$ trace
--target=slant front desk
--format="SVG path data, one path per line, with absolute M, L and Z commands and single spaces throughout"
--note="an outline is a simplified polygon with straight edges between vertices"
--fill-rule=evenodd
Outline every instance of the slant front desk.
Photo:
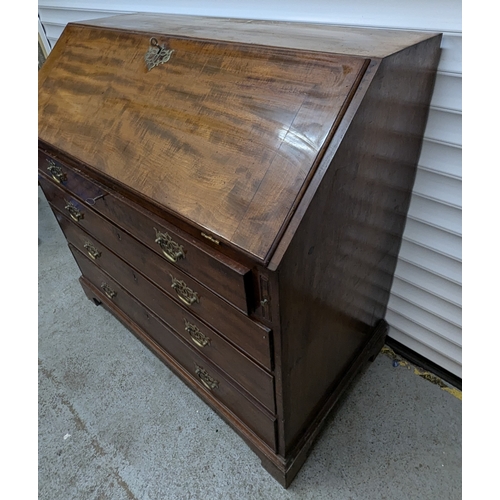
M 360 367 L 380 351 L 388 330 L 384 318 L 405 222 L 440 53 L 440 34 L 347 28 L 337 26 L 162 15 L 130 14 L 68 25 L 39 73 L 39 181 L 82 273 L 80 280 L 86 295 L 118 318 L 203 400 L 231 425 L 261 459 L 264 467 L 286 488 L 297 474 L 325 418 Z

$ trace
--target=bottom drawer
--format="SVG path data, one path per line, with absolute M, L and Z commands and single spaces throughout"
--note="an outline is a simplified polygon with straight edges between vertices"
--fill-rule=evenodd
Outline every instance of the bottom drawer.
M 71 250 L 77 262 L 84 277 L 94 285 L 100 292 L 100 299 L 106 297 L 132 321 L 178 362 L 192 377 L 201 391 L 208 393 L 220 402 L 263 441 L 276 452 L 275 425 L 275 417 L 258 408 L 241 393 L 235 385 L 228 381 L 220 371 L 211 363 L 197 353 L 173 332 L 153 314 L 127 292 L 114 280 L 98 268 L 83 254 L 78 250 L 70 245 Z

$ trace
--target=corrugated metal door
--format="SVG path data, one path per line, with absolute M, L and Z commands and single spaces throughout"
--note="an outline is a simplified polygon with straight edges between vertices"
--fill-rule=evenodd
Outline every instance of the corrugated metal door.
M 461 216 L 462 72 L 461 57 L 462 47 L 461 2 L 457 0 L 401 2 L 390 0 L 383 3 L 366 0 L 340 0 L 334 3 L 317 0 L 307 1 L 289 0 L 285 9 L 279 0 L 256 0 L 250 3 L 239 0 L 220 0 L 214 4 L 200 0 L 185 0 L 181 3 L 168 0 L 151 0 L 146 4 L 133 0 L 87 1 L 81 0 L 39 0 L 39 16 L 49 44 L 53 47 L 67 22 L 139 11 L 262 19 L 317 22 L 380 28 L 412 29 L 443 32 L 442 54 L 415 185 L 386 318 L 391 326 L 390 337 L 456 376 L 462 378 L 461 293 L 462 289 L 461 260 Z

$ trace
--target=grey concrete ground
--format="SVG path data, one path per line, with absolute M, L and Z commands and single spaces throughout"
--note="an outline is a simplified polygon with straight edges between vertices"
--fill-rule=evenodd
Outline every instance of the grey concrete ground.
M 381 499 L 443 500 L 461 498 L 461 401 L 403 366 L 393 367 L 391 358 L 382 354 L 357 377 L 316 443 L 308 460 L 289 489 L 285 490 L 261 467 L 260 462 L 239 437 L 130 333 L 103 309 L 95 306 L 85 296 L 78 282 L 79 272 L 45 200 L 40 193 L 39 205 L 39 500 L 98 500 L 269 499 L 354 500 Z

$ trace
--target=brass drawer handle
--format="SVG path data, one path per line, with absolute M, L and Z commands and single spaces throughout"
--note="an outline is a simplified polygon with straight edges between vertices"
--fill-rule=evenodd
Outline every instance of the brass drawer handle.
M 163 254 L 167 257 L 168 260 L 175 263 L 180 259 L 185 258 L 185 253 L 182 245 L 176 243 L 168 233 L 162 233 L 155 228 L 154 228 L 156 235 L 155 242 L 159 245 L 162 250 Z
M 94 260 L 95 260 L 101 256 L 101 253 L 91 242 L 87 241 L 84 244 L 84 248 L 86 249 L 89 256 Z
M 67 177 L 60 166 L 56 165 L 54 161 L 47 159 L 47 161 L 49 165 L 47 169 L 55 182 L 60 183 L 67 181 Z
M 199 303 L 199 298 L 198 293 L 189 288 L 184 281 L 178 279 L 170 275 L 172 280 L 172 287 L 176 292 L 177 295 L 182 302 L 189 306 L 196 302 Z
M 117 294 L 107 283 L 103 282 L 101 285 L 101 287 L 108 298 L 113 299 Z
M 195 372 L 198 377 L 203 384 L 207 389 L 212 390 L 217 389 L 219 386 L 219 382 L 208 374 L 208 372 L 203 368 L 195 364 Z
M 211 340 L 210 338 L 206 336 L 203 332 L 201 332 L 197 326 L 191 323 L 184 318 L 185 325 L 185 329 L 189 334 L 193 342 L 200 347 L 204 347 L 210 344 Z
M 79 222 L 80 220 L 84 218 L 84 214 L 71 202 L 65 200 L 66 204 L 64 208 L 69 212 L 70 216 L 75 222 Z

